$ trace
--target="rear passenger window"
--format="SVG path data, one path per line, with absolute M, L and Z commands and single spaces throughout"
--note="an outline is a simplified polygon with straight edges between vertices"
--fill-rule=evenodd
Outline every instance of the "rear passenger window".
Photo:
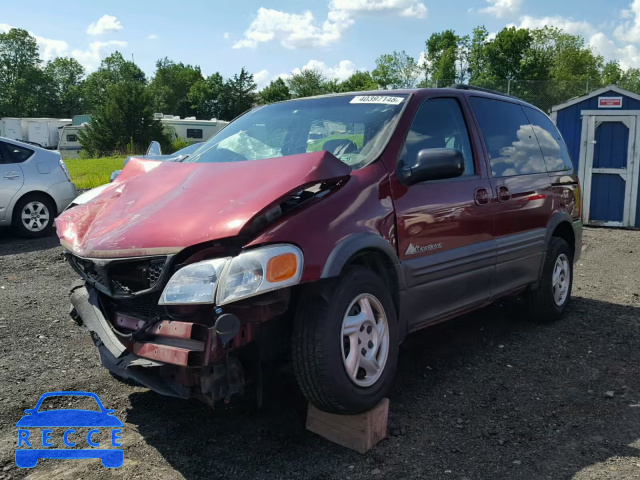
M 494 177 L 503 177 L 547 172 L 540 147 L 529 121 L 520 105 L 488 98 L 476 97 L 471 97 L 470 101 L 479 124 L 489 156 L 492 173 Z
M 462 152 L 465 162 L 465 170 L 463 175 L 475 175 L 475 165 L 468 131 L 461 108 L 457 100 L 453 98 L 435 98 L 424 101 L 419 108 L 414 118 L 403 147 L 400 158 L 410 162 L 416 158 L 420 150 L 438 148 L 455 149 Z
M 573 166 L 563 138 L 551 120 L 544 113 L 528 107 L 523 108 L 532 126 L 543 154 L 546 167 L 548 172 L 556 172 L 572 170 Z
M 5 159 L 5 163 L 20 163 L 25 161 L 32 156 L 34 152 L 32 150 L 11 144 L 5 143 L 4 145 L 9 156 L 9 158 Z

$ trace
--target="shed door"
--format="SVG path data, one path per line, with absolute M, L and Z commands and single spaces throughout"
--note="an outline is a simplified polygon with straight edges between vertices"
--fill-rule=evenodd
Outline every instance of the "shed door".
M 634 226 L 636 217 L 636 207 L 637 189 L 634 183 L 634 159 L 636 147 L 636 116 L 603 116 L 594 115 L 583 118 L 587 123 L 586 156 L 584 164 L 580 166 L 580 177 L 584 189 L 583 212 L 584 219 L 587 223 L 611 226 Z

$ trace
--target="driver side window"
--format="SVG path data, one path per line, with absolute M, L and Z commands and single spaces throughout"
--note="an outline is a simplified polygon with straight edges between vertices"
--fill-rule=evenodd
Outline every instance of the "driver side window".
M 463 155 L 465 163 L 464 176 L 476 175 L 475 165 L 468 131 L 461 108 L 457 100 L 453 98 L 435 98 L 424 101 L 418 109 L 406 138 L 400 158 L 411 164 L 421 150 L 439 148 L 459 150 Z

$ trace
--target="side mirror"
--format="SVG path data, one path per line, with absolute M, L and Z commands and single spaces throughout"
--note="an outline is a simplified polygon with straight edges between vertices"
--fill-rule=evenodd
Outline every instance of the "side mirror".
M 160 144 L 156 141 L 152 141 L 149 146 L 146 155 L 149 156 L 161 155 L 162 153 Z
M 399 180 L 406 185 L 411 185 L 425 181 L 432 180 L 436 180 L 459 177 L 464 173 L 465 165 L 463 154 L 459 150 L 439 148 L 420 150 L 413 165 L 407 164 L 406 160 L 403 160 L 399 163 L 397 173 Z
M 24 412 L 26 414 L 34 414 L 38 411 L 35 409 L 25 409 Z

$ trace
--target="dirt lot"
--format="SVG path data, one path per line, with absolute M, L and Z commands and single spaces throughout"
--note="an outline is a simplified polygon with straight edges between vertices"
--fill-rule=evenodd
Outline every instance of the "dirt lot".
M 585 233 L 585 250 L 575 272 L 574 300 L 565 319 L 553 325 L 537 325 L 521 320 L 517 304 L 497 306 L 411 336 L 402 347 L 397 381 L 391 393 L 390 436 L 368 455 L 359 455 L 332 444 L 304 430 L 306 406 L 288 366 L 272 372 L 263 410 L 254 415 L 208 409 L 202 404 L 159 397 L 143 388 L 129 387 L 113 380 L 99 365 L 92 343 L 85 331 L 69 319 L 67 291 L 75 276 L 63 259 L 55 237 L 32 241 L 19 240 L 0 230 L 0 477 L 65 478 L 260 478 L 349 479 L 368 478 L 501 479 L 640 479 L 640 232 L 589 229 Z M 43 392 L 54 390 L 84 390 L 96 392 L 124 423 L 125 465 L 117 471 L 104 469 L 98 461 L 42 461 L 35 470 L 20 470 L 13 464 L 13 450 L 17 444 L 16 422 L 25 408 L 31 408 Z

